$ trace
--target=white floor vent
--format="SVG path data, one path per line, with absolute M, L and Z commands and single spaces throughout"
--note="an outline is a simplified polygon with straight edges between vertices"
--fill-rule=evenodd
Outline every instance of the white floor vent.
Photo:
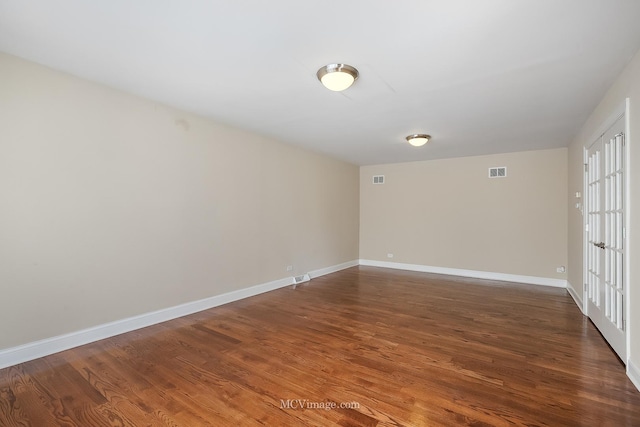
M 293 278 L 294 284 L 293 282 L 294 289 L 299 284 L 306 282 L 310 280 L 310 278 L 309 274 L 306 274 L 302 275 L 293 277 Z
M 488 177 L 491 178 L 503 178 L 507 176 L 507 168 L 505 167 L 491 167 L 493 168 L 489 168 L 489 172 Z

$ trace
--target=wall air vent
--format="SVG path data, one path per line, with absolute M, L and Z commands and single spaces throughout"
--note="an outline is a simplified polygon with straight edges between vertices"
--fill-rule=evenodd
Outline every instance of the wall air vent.
M 505 167 L 491 167 L 493 168 L 489 168 L 489 172 L 488 177 L 491 178 L 503 178 L 507 176 L 507 168 Z
M 373 184 L 384 184 L 384 175 L 375 175 L 377 176 L 373 176 Z
M 302 275 L 293 277 L 293 288 L 295 289 L 298 284 L 306 282 L 310 280 L 310 278 L 309 274 L 304 274 Z

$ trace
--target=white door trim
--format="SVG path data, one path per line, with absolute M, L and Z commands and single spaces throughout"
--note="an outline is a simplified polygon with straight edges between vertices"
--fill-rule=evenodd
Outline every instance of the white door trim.
M 626 173 L 625 186 L 625 208 L 626 250 L 626 264 L 624 273 L 626 276 L 627 289 L 626 287 L 626 300 L 625 309 L 627 317 L 626 322 L 626 337 L 627 349 L 626 348 L 627 359 L 624 364 L 629 365 L 629 361 L 631 349 L 631 336 L 630 331 L 631 327 L 631 323 L 630 319 L 632 315 L 630 302 L 632 290 L 629 285 L 632 281 L 631 275 L 630 260 L 633 259 L 631 255 L 631 239 L 629 238 L 631 229 L 631 223 L 630 219 L 631 215 L 631 204 L 632 202 L 630 189 L 631 185 L 631 176 L 630 147 L 631 143 L 630 110 L 630 98 L 626 98 L 624 102 L 625 116 L 625 169 Z

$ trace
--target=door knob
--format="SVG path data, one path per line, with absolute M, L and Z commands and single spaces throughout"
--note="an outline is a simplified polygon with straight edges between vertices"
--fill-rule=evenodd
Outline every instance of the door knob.
M 605 249 L 605 243 L 603 242 L 599 242 L 601 243 L 594 243 L 593 242 L 594 246 L 601 248 L 599 249 Z

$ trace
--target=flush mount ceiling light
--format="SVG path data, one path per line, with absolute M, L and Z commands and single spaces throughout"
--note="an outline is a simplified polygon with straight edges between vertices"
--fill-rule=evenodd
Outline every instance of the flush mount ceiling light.
M 412 146 L 419 147 L 424 145 L 428 142 L 431 137 L 430 135 L 424 134 L 414 134 L 406 137 L 406 139 Z
M 320 68 L 317 72 L 317 77 L 326 88 L 333 91 L 342 91 L 350 87 L 359 76 L 357 69 L 349 65 L 343 64 L 330 64 Z

